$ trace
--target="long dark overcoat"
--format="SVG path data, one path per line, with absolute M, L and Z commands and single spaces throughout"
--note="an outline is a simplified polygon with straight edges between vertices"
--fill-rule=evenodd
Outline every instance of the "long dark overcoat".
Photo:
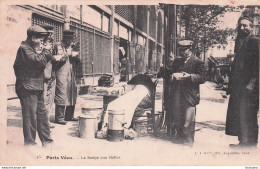
M 237 49 L 232 67 L 229 88 L 230 94 L 230 98 L 228 106 L 227 116 L 226 121 L 226 135 L 240 136 L 241 130 L 247 129 L 245 130 L 251 131 L 256 134 L 257 132 L 257 111 L 259 107 L 259 39 L 253 35 L 249 35 L 245 40 L 244 39 Z M 246 87 L 250 80 L 255 78 L 256 80 L 254 86 L 254 90 L 251 94 L 247 92 Z M 256 135 L 252 136 L 247 137 L 256 137 Z
M 72 106 L 76 104 L 77 92 L 75 74 L 75 64 L 79 62 L 79 58 L 77 57 L 72 57 L 71 55 L 67 55 L 66 59 L 65 59 L 62 61 L 57 62 L 54 64 L 56 75 L 56 83 L 55 98 L 54 102 L 59 105 Z M 66 50 L 65 45 L 61 44 L 60 44 L 65 52 L 66 52 Z
M 199 104 L 200 98 L 200 89 L 199 85 L 206 82 L 206 71 L 204 62 L 200 60 L 194 56 L 191 56 L 187 62 L 185 63 L 176 59 L 173 63 L 172 68 L 167 71 L 164 72 L 166 73 L 162 73 L 168 84 L 168 87 L 166 91 L 164 91 L 166 96 L 165 101 L 166 114 L 167 122 L 170 123 L 180 123 L 179 118 L 180 117 L 182 112 L 180 111 L 181 109 L 182 103 L 181 103 L 183 99 L 187 100 L 190 104 L 190 105 L 194 107 L 198 104 Z M 180 81 L 172 80 L 171 76 L 172 74 L 177 72 L 181 72 L 182 71 L 191 74 L 190 78 L 183 80 Z

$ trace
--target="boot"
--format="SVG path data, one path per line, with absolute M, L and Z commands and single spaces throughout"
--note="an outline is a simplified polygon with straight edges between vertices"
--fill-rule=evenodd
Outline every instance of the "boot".
M 183 145 L 184 143 L 184 145 L 192 147 L 194 142 L 195 128 L 195 122 L 190 122 L 192 123 L 188 126 L 183 128 L 184 138 L 185 136 L 184 141 Z
M 78 121 L 79 119 L 78 118 L 74 118 L 74 114 L 75 106 L 66 106 L 65 117 L 65 121 Z
M 65 108 L 65 106 L 61 105 L 56 105 L 55 110 L 55 122 L 62 125 L 66 125 L 67 122 L 64 120 Z

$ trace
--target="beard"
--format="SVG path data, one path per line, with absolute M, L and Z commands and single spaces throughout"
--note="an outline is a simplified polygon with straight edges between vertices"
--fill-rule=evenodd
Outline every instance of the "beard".
M 239 37 L 243 39 L 247 37 L 249 34 L 250 36 L 250 31 L 248 30 L 240 30 L 239 33 Z

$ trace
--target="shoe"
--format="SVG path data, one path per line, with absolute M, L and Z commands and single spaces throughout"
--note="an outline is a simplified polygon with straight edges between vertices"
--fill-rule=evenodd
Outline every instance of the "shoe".
M 66 125 L 67 122 L 63 120 L 59 121 L 57 123 L 62 125 Z
M 51 124 L 48 126 L 51 128 L 55 128 L 55 126 Z
M 42 143 L 42 147 L 48 148 L 46 147 L 51 147 L 53 143 L 53 140 L 48 140 L 50 141 L 44 142 Z
M 176 137 L 172 137 L 171 139 L 174 144 L 183 144 L 184 143 L 184 139 L 183 138 L 179 136 L 174 136 Z
M 255 144 L 250 144 L 241 143 L 237 144 L 230 144 L 229 147 L 232 148 L 236 149 L 243 148 L 256 148 L 257 145 Z
M 65 121 L 78 121 L 80 119 L 76 118 L 73 118 L 69 119 L 65 119 Z
M 33 146 L 38 144 L 35 142 L 31 142 L 29 143 L 24 143 L 25 146 Z
M 192 147 L 193 145 L 193 141 L 190 139 L 186 139 L 185 141 L 184 139 L 183 145 L 185 146 Z

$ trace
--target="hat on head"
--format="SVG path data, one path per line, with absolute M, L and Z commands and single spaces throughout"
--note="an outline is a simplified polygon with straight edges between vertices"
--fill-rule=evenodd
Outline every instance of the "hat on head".
M 34 26 L 30 26 L 27 30 L 27 35 L 33 35 L 38 34 L 47 35 L 47 31 L 43 28 L 40 26 L 36 25 Z
M 177 47 L 191 47 L 193 45 L 193 41 L 189 40 L 182 40 L 180 41 L 179 41 L 177 45 L 179 46 Z
M 70 30 L 64 30 L 63 32 L 63 36 L 69 37 L 73 37 L 74 35 L 74 31 Z
M 249 16 L 241 16 L 238 21 L 238 23 L 242 20 L 247 20 L 251 22 L 252 24 L 253 22 L 253 18 L 252 18 Z
M 44 24 L 46 25 L 41 25 L 41 27 L 42 27 L 49 33 L 53 33 L 54 31 L 54 27 L 50 25 Z

